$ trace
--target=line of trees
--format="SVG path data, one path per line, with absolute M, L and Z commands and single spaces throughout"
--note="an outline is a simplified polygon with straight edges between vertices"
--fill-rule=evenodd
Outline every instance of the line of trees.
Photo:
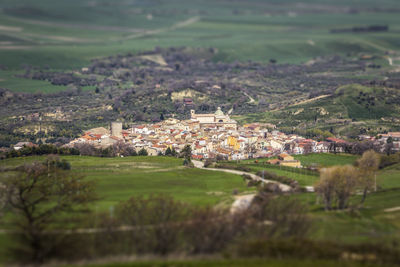
M 25 156 L 42 155 L 77 155 L 92 156 L 105 157 L 128 156 L 147 156 L 148 154 L 147 150 L 143 148 L 138 151 L 134 148 L 123 142 L 117 142 L 111 146 L 104 148 L 98 148 L 90 144 L 77 144 L 73 147 L 58 147 L 54 145 L 50 144 L 41 144 L 37 146 L 25 146 L 18 150 L 12 149 L 4 153 L 0 154 L 0 159 L 19 157 Z

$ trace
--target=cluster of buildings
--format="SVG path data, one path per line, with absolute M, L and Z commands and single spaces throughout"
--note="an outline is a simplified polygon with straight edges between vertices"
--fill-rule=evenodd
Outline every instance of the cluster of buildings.
M 280 164 L 289 166 L 300 167 L 299 163 L 288 154 L 319 153 L 329 152 L 332 142 L 340 142 L 340 139 L 320 142 L 293 134 L 289 135 L 275 130 L 275 126 L 271 124 L 252 123 L 241 126 L 218 108 L 216 112 L 211 114 L 197 114 L 191 109 L 191 118 L 187 120 L 179 120 L 170 118 L 158 123 L 152 124 L 133 125 L 128 129 L 123 129 L 122 122 L 112 122 L 109 129 L 101 127 L 89 130 L 82 136 L 70 142 L 68 146 L 84 143 L 93 145 L 100 148 L 105 148 L 120 142 L 127 144 L 137 151 L 144 149 L 151 155 L 158 155 L 165 152 L 168 148 L 179 151 L 189 144 L 192 149 L 192 158 L 199 159 L 216 158 L 218 157 L 233 160 L 274 156 L 279 155 L 279 160 L 271 164 Z
M 165 152 L 169 148 L 179 152 L 187 145 L 191 146 L 193 159 L 217 158 L 231 160 L 237 160 L 278 156 L 267 163 L 295 167 L 301 167 L 299 162 L 290 155 L 294 154 L 344 152 L 348 143 L 344 140 L 333 137 L 328 138 L 324 141 L 318 141 L 293 134 L 286 134 L 275 130 L 275 125 L 264 123 L 252 123 L 241 126 L 218 108 L 216 112 L 211 114 L 198 114 L 192 109 L 190 113 L 190 120 L 179 120 L 172 118 L 153 124 L 132 125 L 129 129 L 123 129 L 123 122 L 112 122 L 109 128 L 99 127 L 87 131 L 80 137 L 64 146 L 71 147 L 81 144 L 89 144 L 100 149 L 121 144 L 128 146 L 137 151 L 145 149 L 149 155 L 155 156 Z M 390 132 L 376 136 L 360 135 L 359 141 L 368 141 L 373 144 L 374 149 L 386 152 L 389 146 L 391 152 L 400 152 L 400 132 Z M 25 146 L 29 147 L 38 146 L 29 142 L 21 142 L 13 146 L 16 151 Z

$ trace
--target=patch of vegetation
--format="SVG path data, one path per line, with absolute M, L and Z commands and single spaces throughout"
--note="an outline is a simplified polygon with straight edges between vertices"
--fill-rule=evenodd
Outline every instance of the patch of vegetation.
M 316 153 L 314 154 L 298 155 L 294 155 L 295 159 L 300 161 L 302 166 L 312 166 L 317 167 L 319 166 L 324 167 L 338 165 L 344 165 L 348 164 L 352 165 L 358 157 L 354 155 L 346 154 L 340 154 L 320 153 Z
M 400 101 L 400 95 L 397 89 L 381 86 L 353 84 L 340 87 L 329 96 L 307 103 L 294 106 L 289 106 L 283 109 L 262 114 L 246 116 L 240 120 L 265 121 L 275 123 L 287 132 L 293 132 L 307 136 L 313 137 L 314 133 L 310 131 L 310 129 L 328 131 L 335 135 L 340 135 L 355 138 L 361 134 L 368 134 L 373 135 L 387 131 L 395 131 L 400 129 L 399 105 Z

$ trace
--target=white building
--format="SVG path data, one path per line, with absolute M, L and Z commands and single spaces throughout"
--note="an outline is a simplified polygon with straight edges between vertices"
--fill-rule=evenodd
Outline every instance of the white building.
M 237 122 L 229 117 L 229 115 L 225 115 L 222 111 L 220 107 L 218 107 L 217 111 L 213 114 L 197 114 L 196 115 L 195 110 L 191 110 L 191 120 L 199 122 L 200 126 L 200 128 L 217 128 L 232 129 L 236 130 L 237 128 Z

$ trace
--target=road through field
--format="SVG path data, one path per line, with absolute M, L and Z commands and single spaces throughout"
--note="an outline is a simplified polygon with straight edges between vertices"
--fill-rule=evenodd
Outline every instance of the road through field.
M 72 36 L 58 36 L 24 32 L 23 27 L 4 26 L 0 25 L 0 31 L 5 31 L 6 29 L 9 36 L 10 28 L 16 38 L 25 38 L 49 39 L 53 41 L 57 41 L 61 43 L 83 43 L 90 44 L 103 43 L 109 41 L 113 42 L 124 41 L 139 38 L 150 35 L 158 34 L 179 29 L 180 28 L 186 27 L 199 21 L 201 17 L 195 16 L 183 21 L 179 21 L 168 27 L 149 30 L 134 28 L 90 25 L 82 24 L 58 23 L 36 20 L 16 18 L 11 16 L 6 16 L 9 20 L 19 22 L 48 27 L 56 27 L 66 29 L 79 29 L 91 31 L 120 32 L 132 33 L 129 36 L 110 38 L 106 40 L 104 39 L 99 39 L 79 38 Z M 0 46 L 0 48 L 4 48 L 4 46 Z M 43 39 L 41 43 L 43 46 Z M 29 41 L 34 41 L 33 39 Z
M 213 171 L 217 171 L 235 174 L 240 175 L 246 175 L 250 176 L 253 180 L 258 181 L 260 181 L 267 184 L 268 183 L 273 183 L 278 185 L 280 189 L 284 192 L 288 192 L 292 190 L 293 189 L 289 186 L 275 181 L 263 179 L 263 178 L 254 174 L 242 171 L 236 170 L 227 169 L 209 168 L 205 168 L 203 162 L 194 160 L 192 160 L 193 163 L 196 168 L 198 168 Z

